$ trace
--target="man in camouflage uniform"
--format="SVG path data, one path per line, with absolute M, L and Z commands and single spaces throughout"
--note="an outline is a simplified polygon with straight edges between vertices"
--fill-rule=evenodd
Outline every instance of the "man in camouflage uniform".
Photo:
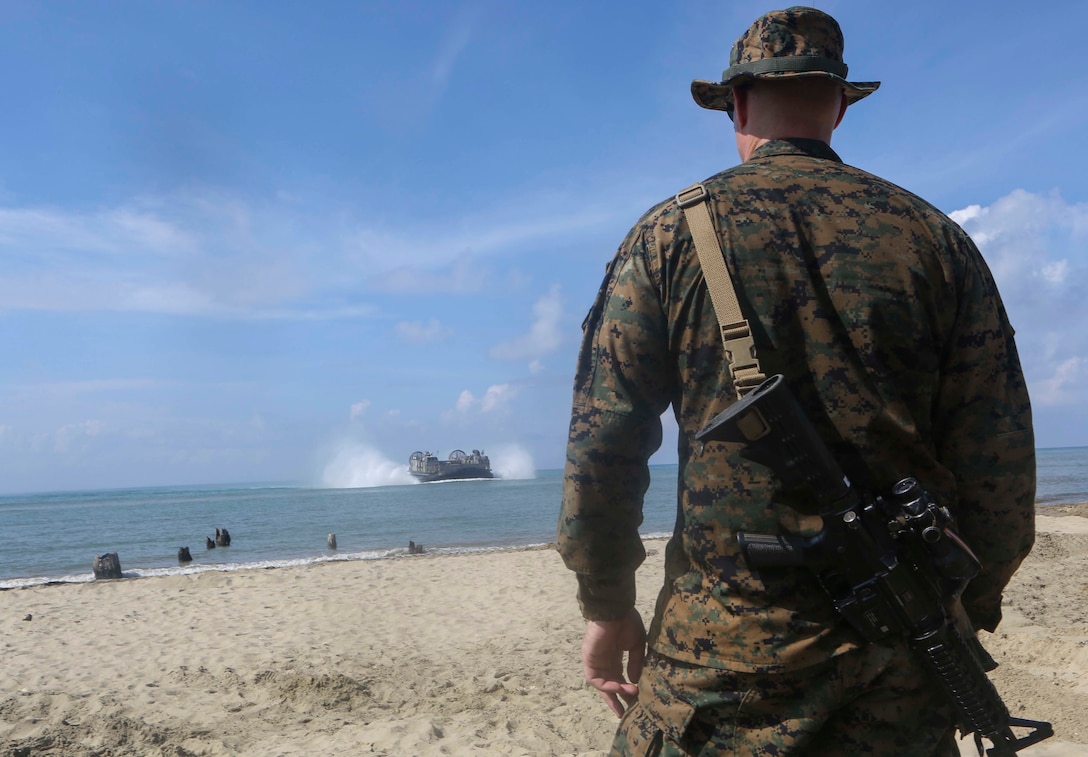
M 868 645 L 836 614 L 810 571 L 798 567 L 751 571 L 738 551 L 736 532 L 812 535 L 820 519 L 793 511 L 770 470 L 743 460 L 735 443 L 696 444 L 694 434 L 738 397 L 723 352 L 719 328 L 684 215 L 673 198 L 652 208 L 630 231 L 611 263 L 586 321 L 575 384 L 557 548 L 578 579 L 578 599 L 588 625 L 582 650 L 586 677 L 622 719 L 613 754 L 860 755 L 956 755 L 953 712 L 902 644 Z M 847 82 L 841 30 L 833 18 L 812 8 L 792 8 L 763 15 L 737 42 L 721 82 L 693 81 L 692 94 L 701 107 L 725 111 L 732 117 L 742 164 L 705 180 L 712 216 L 744 314 L 750 322 L 764 374 L 781 374 L 857 489 L 879 495 L 910 474 L 953 513 L 960 533 L 984 565 L 961 599 L 973 626 L 993 631 L 1000 619 L 1002 590 L 1033 544 L 1035 467 L 1030 407 L 1010 325 L 989 270 L 968 235 L 934 207 L 897 186 L 843 163 L 828 144 L 848 105 L 875 91 L 879 82 Z M 671 404 L 679 429 L 678 519 L 666 552 L 666 575 L 648 635 L 634 606 L 634 573 L 646 556 L 638 534 L 650 456 L 662 442 L 660 416 Z

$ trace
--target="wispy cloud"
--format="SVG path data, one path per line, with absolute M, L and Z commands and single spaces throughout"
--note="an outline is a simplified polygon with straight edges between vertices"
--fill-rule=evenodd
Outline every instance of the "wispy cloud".
M 129 393 L 149 389 L 181 385 L 173 382 L 147 379 L 107 379 L 103 380 L 37 382 L 31 384 L 9 384 L 8 388 L 18 392 L 21 397 L 24 393 L 55 398 L 107 393 Z
M 395 226 L 366 219 L 346 219 L 330 210 L 304 211 L 298 203 L 272 199 L 249 201 L 216 192 L 190 192 L 136 201 L 94 213 L 25 207 L 0 208 L 0 258 L 5 263 L 0 280 L 0 310 L 147 312 L 199 317 L 285 319 L 358 318 L 376 315 L 377 307 L 364 299 L 375 294 L 473 294 L 500 280 L 499 261 L 546 243 L 560 244 L 621 217 L 630 220 L 629 207 L 586 206 L 575 197 L 520 198 L 516 205 L 496 205 L 473 217 L 435 218 L 424 224 Z
M 151 201 L 146 199 L 93 213 L 33 208 L 0 208 L 0 253 L 6 265 L 0 284 L 0 308 L 64 311 L 128 311 L 194 315 L 249 315 L 274 312 L 289 303 L 296 304 L 309 292 L 306 247 L 298 238 L 285 244 L 275 230 L 274 215 L 255 225 L 252 212 L 239 202 L 213 195 L 187 194 Z
M 552 286 L 548 293 L 538 299 L 533 308 L 534 320 L 528 333 L 494 346 L 489 353 L 491 357 L 502 360 L 513 361 L 529 359 L 531 365 L 536 364 L 539 372 L 539 364 L 537 358 L 555 351 L 562 343 L 563 302 L 560 286 L 557 284 Z
M 90 212 L 70 212 L 49 208 L 0 208 L 0 248 L 4 249 L 9 264 L 29 263 L 38 256 L 77 252 L 81 254 L 124 254 L 136 247 L 150 254 L 193 250 L 194 242 L 182 229 L 156 215 L 152 209 L 136 207 L 116 208 Z
M 408 266 L 396 268 L 374 278 L 369 287 L 378 291 L 396 294 L 431 294 L 436 293 L 469 294 L 486 289 L 492 277 L 489 267 L 468 252 L 457 254 L 451 264 L 422 267 Z
M 540 202 L 526 201 L 512 207 L 497 206 L 488 209 L 484 214 L 462 217 L 453 222 L 440 218 L 430 225 L 416 225 L 410 228 L 386 228 L 381 225 L 363 223 L 345 239 L 346 258 L 360 269 L 385 273 L 402 269 L 423 269 L 502 254 L 531 243 L 572 236 L 615 221 L 618 217 L 629 223 L 632 216 L 632 206 L 628 201 L 615 208 L 603 205 L 582 205 L 580 197 L 569 196 L 561 198 L 539 198 Z
M 453 330 L 436 319 L 432 318 L 425 322 L 419 321 L 401 322 L 396 325 L 395 330 L 397 335 L 402 341 L 412 344 L 422 344 L 439 341 L 453 335 Z
M 481 14 L 477 2 L 461 4 L 450 21 L 442 21 L 446 9 L 436 5 L 429 21 L 444 25 L 438 42 L 431 50 L 419 49 L 416 56 L 397 60 L 399 65 L 384 72 L 383 76 L 368 81 L 358 96 L 371 119 L 399 138 L 423 131 L 431 124 L 433 116 L 455 78 L 456 72 L 473 39 Z
M 448 28 L 444 36 L 432 68 L 432 81 L 436 90 L 436 94 L 441 95 L 445 90 L 452 76 L 457 62 L 463 52 L 467 49 L 472 36 L 478 14 L 477 9 L 474 5 L 467 4 L 460 7 L 453 22 Z
M 98 420 L 88 420 L 65 425 L 54 434 L 54 451 L 65 453 L 70 451 L 83 440 L 89 437 L 99 436 L 104 431 L 104 424 Z

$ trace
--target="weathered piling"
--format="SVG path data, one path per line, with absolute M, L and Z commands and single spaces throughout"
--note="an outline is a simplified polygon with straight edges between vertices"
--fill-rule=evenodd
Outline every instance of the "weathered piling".
M 327 548 L 330 550 L 337 550 L 337 541 L 335 533 L 329 533 L 327 539 Z
M 108 553 L 95 557 L 93 563 L 93 572 L 95 580 L 106 579 L 118 579 L 122 578 L 122 573 L 118 553 Z

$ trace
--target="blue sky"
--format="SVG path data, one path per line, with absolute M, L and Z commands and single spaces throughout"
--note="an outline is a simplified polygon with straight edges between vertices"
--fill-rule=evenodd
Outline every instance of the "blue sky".
M 323 485 L 362 485 L 395 480 L 412 451 L 484 448 L 511 475 L 562 465 L 573 367 L 583 318 L 615 247 L 644 210 L 679 189 L 737 163 L 730 122 L 689 99 L 690 80 L 719 76 L 733 41 L 759 14 L 779 6 L 750 2 L 240 2 L 0 2 L 0 81 L 5 105 L 0 140 L 0 492 L 215 482 L 286 481 Z M 852 79 L 883 81 L 881 91 L 850 109 L 832 144 L 846 161 L 891 179 L 953 215 L 975 238 L 995 273 L 1016 331 L 1035 407 L 1039 447 L 1088 445 L 1088 159 L 1088 92 L 1078 34 L 1088 25 L 1088 5 L 1081 2 L 885 3 L 818 2 L 843 25 Z M 656 461 L 676 459 L 671 438 Z

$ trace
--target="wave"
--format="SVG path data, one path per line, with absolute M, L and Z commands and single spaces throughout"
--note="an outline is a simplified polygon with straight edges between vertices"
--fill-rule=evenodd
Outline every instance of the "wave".
M 331 555 L 325 555 L 277 560 L 261 560 L 248 562 L 151 568 L 135 568 L 122 570 L 122 579 L 147 578 L 196 574 L 212 572 L 227 572 L 296 567 L 326 563 L 420 557 L 419 553 L 412 556 L 407 547 Z M 421 556 L 442 556 L 520 551 L 550 547 L 546 542 L 518 545 L 486 545 L 462 547 L 426 547 Z M 0 591 L 46 585 L 90 583 L 96 581 L 92 572 L 55 577 L 30 577 L 0 580 Z

